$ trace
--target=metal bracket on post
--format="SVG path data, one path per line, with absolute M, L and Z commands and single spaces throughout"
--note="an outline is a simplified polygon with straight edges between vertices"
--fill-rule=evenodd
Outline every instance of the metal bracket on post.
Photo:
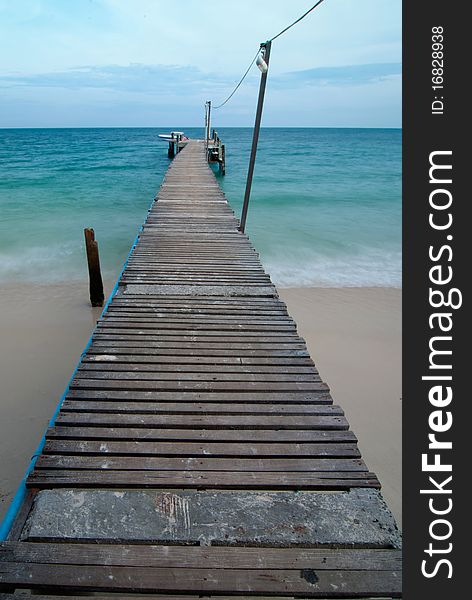
M 239 230 L 244 233 L 246 221 L 254 169 L 255 160 L 257 151 L 257 147 L 259 136 L 262 113 L 269 63 L 271 44 L 271 40 L 261 44 L 261 50 L 263 53 L 262 60 L 258 60 L 257 63 L 262 72 L 260 84 L 258 101 L 254 128 L 251 152 L 247 179 Z

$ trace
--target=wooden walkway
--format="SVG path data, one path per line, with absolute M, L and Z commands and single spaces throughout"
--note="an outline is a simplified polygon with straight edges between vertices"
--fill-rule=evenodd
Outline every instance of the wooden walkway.
M 38 590 L 50 599 L 62 593 L 143 593 L 168 598 L 280 596 L 310 598 L 399 597 L 401 585 L 399 539 L 395 524 L 378 491 L 379 481 L 365 466 L 342 410 L 332 402 L 327 385 L 323 383 L 293 322 L 246 236 L 237 231 L 238 223 L 206 161 L 203 142 L 193 141 L 173 160 L 120 280 L 119 288 L 98 324 L 91 343 L 78 368 L 53 427 L 48 430 L 45 447 L 27 481 L 28 494 L 7 542 L 0 545 L 0 588 L 8 598 L 14 590 Z

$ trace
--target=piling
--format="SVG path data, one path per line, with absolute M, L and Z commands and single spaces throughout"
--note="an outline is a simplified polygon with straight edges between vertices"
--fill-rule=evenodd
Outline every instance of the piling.
M 85 228 L 84 230 L 85 242 L 89 276 L 89 284 L 90 302 L 93 307 L 98 307 L 103 306 L 104 298 L 103 284 L 100 266 L 98 244 L 95 238 L 94 230 L 91 228 Z

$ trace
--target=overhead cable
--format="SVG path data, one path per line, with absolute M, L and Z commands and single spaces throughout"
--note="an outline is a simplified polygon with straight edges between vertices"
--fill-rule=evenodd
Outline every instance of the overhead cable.
M 218 109 L 224 106 L 233 96 L 239 88 L 248 74 L 251 68 L 258 56 L 262 48 L 259 48 L 257 52 L 246 71 L 236 86 L 231 93 L 223 102 L 218 105 L 213 107 L 213 109 Z M 279 37 L 291 28 L 298 23 L 321 4 L 325 0 L 318 0 L 318 2 L 314 5 L 296 20 L 292 23 L 286 27 L 276 35 L 271 38 L 267 41 L 273 42 L 272 41 Z
M 320 0 L 314 5 L 300 17 L 295 21 L 291 24 L 285 28 L 276 35 L 269 40 L 269 41 L 273 41 L 287 31 L 292 27 L 303 19 L 311 12 L 319 6 L 324 0 Z
M 239 82 L 229 96 L 222 103 L 218 105 L 213 107 L 213 109 L 217 109 L 220 108 L 226 104 L 232 97 L 238 89 L 246 77 L 255 61 L 260 52 L 259 48 L 256 54 L 252 60 L 249 66 Z

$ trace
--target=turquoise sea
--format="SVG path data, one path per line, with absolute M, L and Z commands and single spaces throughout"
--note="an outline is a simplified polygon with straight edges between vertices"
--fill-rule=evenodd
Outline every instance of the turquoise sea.
M 324 286 L 328 287 L 401 286 L 401 130 L 383 129 L 307 129 L 263 128 L 260 137 L 247 229 L 267 269 L 277 284 L 287 286 Z M 0 129 L 0 282 L 47 282 L 79 280 L 87 277 L 83 240 L 83 227 L 94 227 L 98 240 L 104 277 L 115 280 L 169 163 L 166 144 L 158 141 L 157 133 L 168 132 L 168 128 L 98 128 L 94 129 Z M 218 133 L 226 145 L 227 175 L 218 178 L 230 202 L 239 216 L 244 190 L 252 133 L 252 128 L 221 128 Z M 203 137 L 203 129 L 183 128 L 189 137 Z

